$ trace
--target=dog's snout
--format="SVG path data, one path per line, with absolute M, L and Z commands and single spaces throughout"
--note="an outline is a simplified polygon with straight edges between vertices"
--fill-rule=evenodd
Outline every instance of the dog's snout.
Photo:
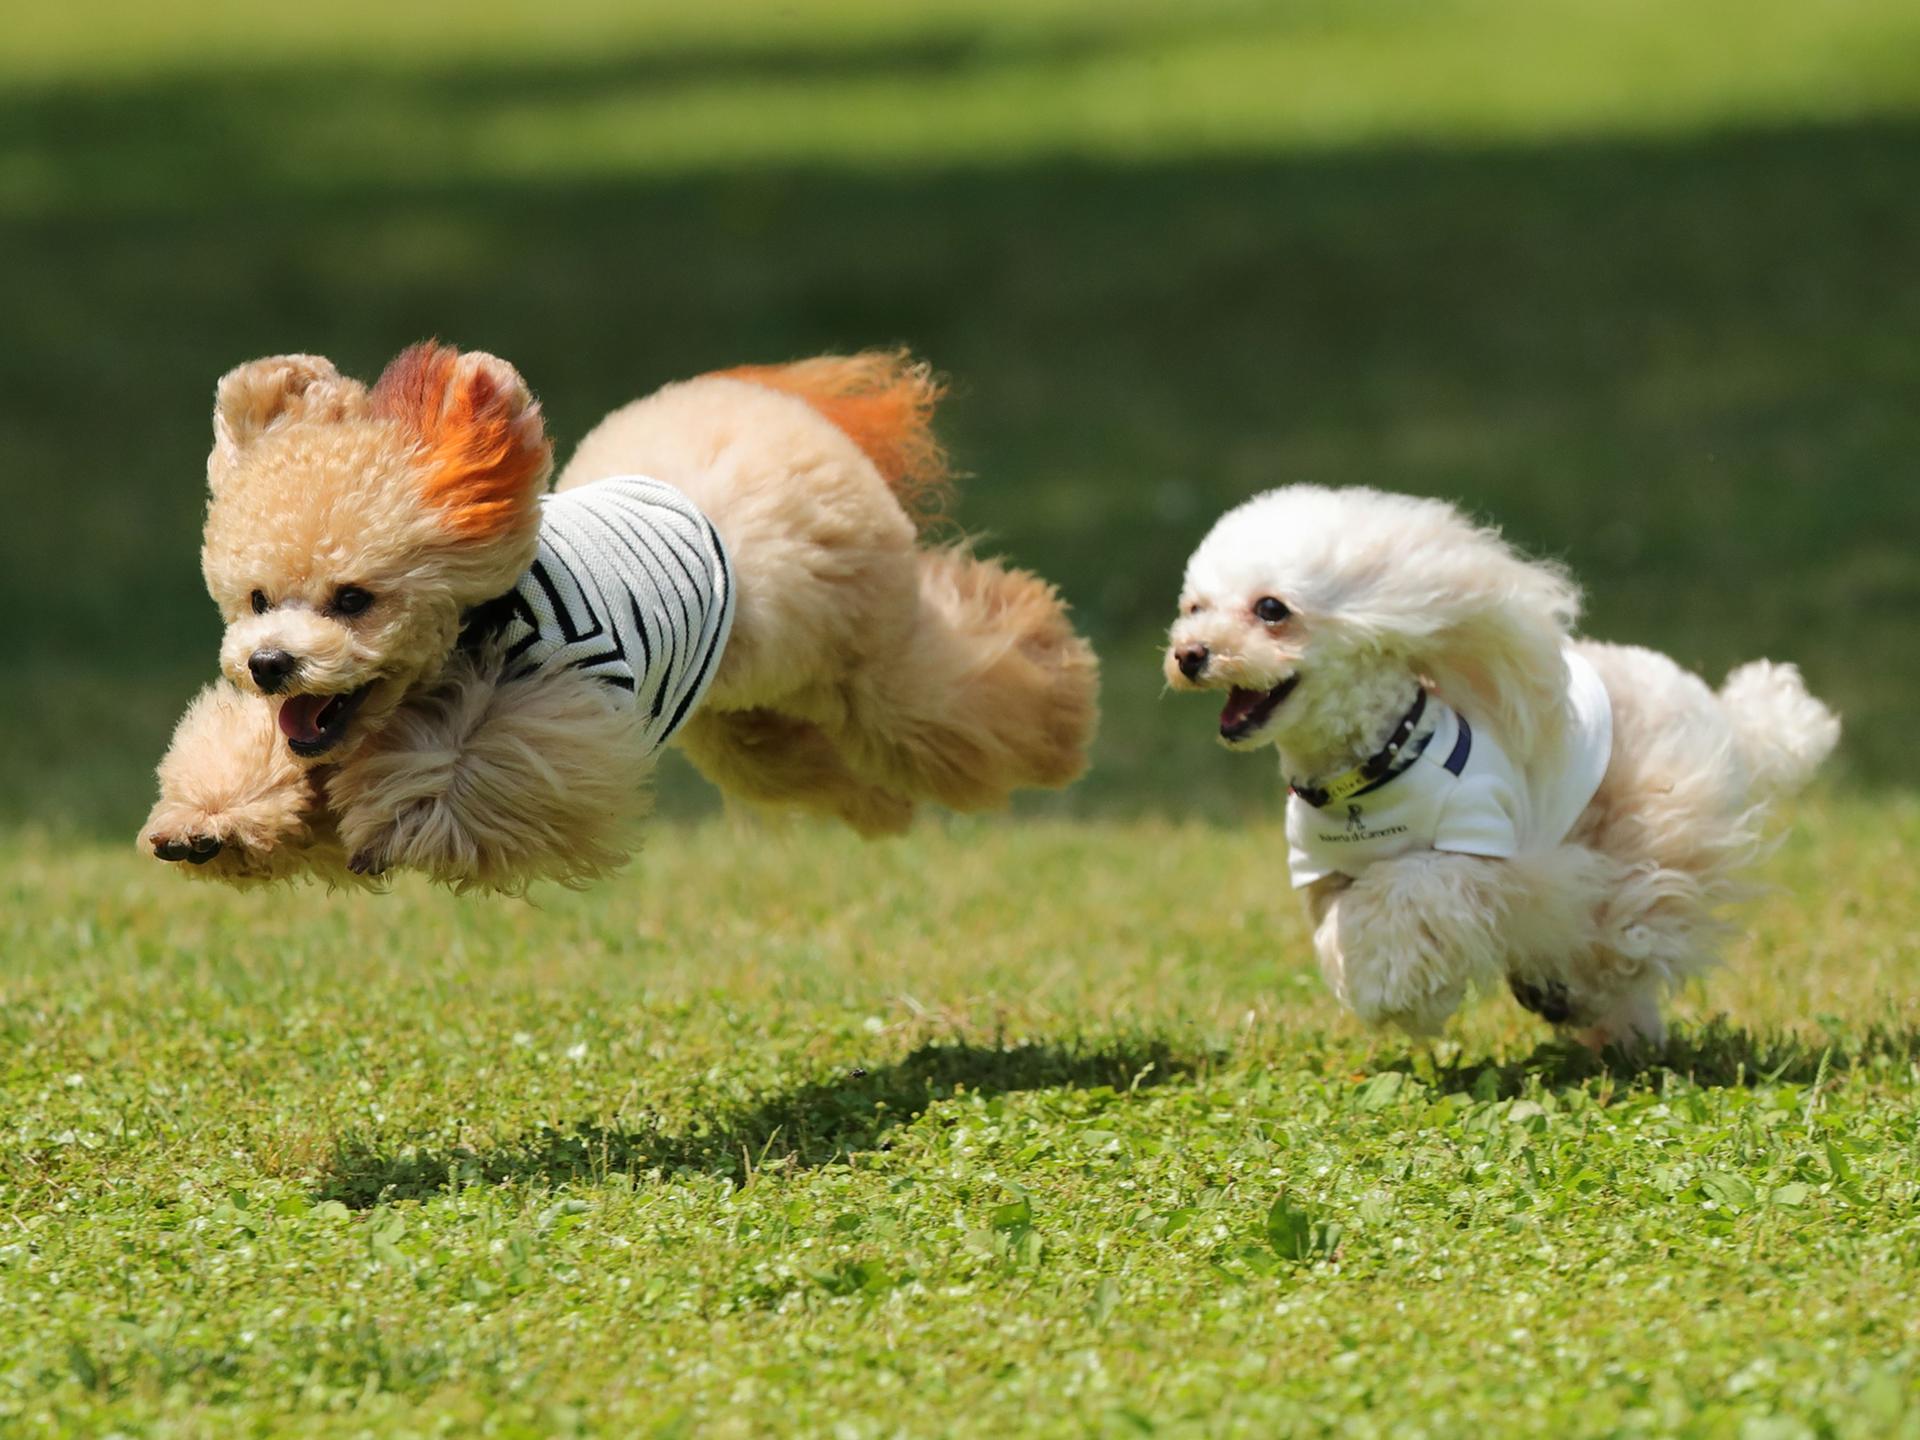
M 1175 651 L 1175 659 L 1181 673 L 1190 680 L 1197 679 L 1206 668 L 1210 655 L 1208 647 L 1200 644 L 1194 644 L 1178 647 Z
M 254 681 L 261 691 L 268 694 L 277 693 L 299 666 L 299 660 L 284 649 L 270 648 L 253 651 L 248 661 L 248 669 Z

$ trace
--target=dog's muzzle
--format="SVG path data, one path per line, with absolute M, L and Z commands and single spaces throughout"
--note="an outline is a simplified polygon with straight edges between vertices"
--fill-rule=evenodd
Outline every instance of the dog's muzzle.
M 300 660 L 286 650 L 278 648 L 263 648 L 253 651 L 247 662 L 248 670 L 254 682 L 262 693 L 271 695 L 279 692 L 300 667 Z
M 1229 743 L 1248 738 L 1260 730 L 1299 683 L 1300 675 L 1298 671 L 1268 691 L 1257 691 L 1235 686 L 1231 691 L 1221 713 L 1219 727 L 1221 738 Z

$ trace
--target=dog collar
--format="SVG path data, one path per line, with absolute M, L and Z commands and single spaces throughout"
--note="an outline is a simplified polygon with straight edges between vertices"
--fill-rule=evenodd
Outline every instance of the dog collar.
M 512 621 L 518 608 L 518 593 L 517 588 L 466 609 L 460 615 L 461 628 L 456 641 L 456 650 L 475 653 L 500 635 Z
M 1423 715 L 1427 704 L 1427 693 L 1423 687 L 1384 745 L 1366 760 L 1317 787 L 1289 781 L 1289 791 L 1315 809 L 1345 801 L 1397 775 L 1417 759 L 1430 735 L 1402 759 L 1402 753 Z

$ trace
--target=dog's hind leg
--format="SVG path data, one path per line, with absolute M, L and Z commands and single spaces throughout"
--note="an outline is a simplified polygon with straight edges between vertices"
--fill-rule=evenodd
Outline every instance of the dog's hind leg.
M 160 797 L 140 832 L 140 845 L 163 861 L 187 863 L 190 874 L 235 882 L 283 879 L 306 869 L 337 870 L 340 857 L 310 773 L 289 754 L 278 729 L 272 702 L 222 681 L 204 688 L 185 712 L 159 765 Z
M 767 709 L 733 711 L 699 711 L 687 723 L 679 737 L 681 748 L 700 773 L 730 796 L 755 807 L 790 807 L 840 820 L 869 838 L 904 831 L 912 819 L 913 801 L 866 782 L 852 772 L 828 735 L 818 725 Z
M 897 649 L 861 669 L 847 683 L 844 725 L 834 737 L 854 771 L 874 784 L 966 811 L 999 808 L 1018 787 L 1063 787 L 1082 773 L 1097 715 L 1097 663 L 1088 644 L 1074 632 L 1054 588 L 1032 574 L 975 557 L 958 547 L 923 552 L 917 556 L 919 587 L 914 623 Z

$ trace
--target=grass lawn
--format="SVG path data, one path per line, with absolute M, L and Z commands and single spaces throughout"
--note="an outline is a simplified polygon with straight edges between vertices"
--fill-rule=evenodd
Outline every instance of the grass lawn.
M 0 1174 L 0 1429 L 23 1435 L 1398 1435 L 1887 1436 L 1920 1434 L 1920 1014 L 1911 856 L 1920 845 L 1920 805 L 1834 800 L 1805 808 L 1729 966 L 1680 1002 L 1685 1022 L 1661 1064 L 1612 1071 L 1560 1047 L 1504 997 L 1479 1009 L 1432 1054 L 1359 1032 L 1325 997 L 1276 866 L 1279 831 L 1131 822 L 954 825 L 874 848 L 823 830 L 743 835 L 722 824 L 665 829 L 626 880 L 538 906 L 453 900 L 407 885 L 393 897 L 241 896 L 188 884 L 123 852 L 16 846 L 3 856 L 5 1123 Z
M 1920 10 L 1909 0 L 750 0 L 261 6 L 87 0 L 10 15 L 0 53 L 0 605 L 12 621 L 0 716 L 0 1434 L 90 1436 L 1164 1435 L 1920 1437 L 1920 910 L 1910 868 L 1920 845 L 1920 482 Z M 953 520 L 1058 581 L 1105 657 L 1105 723 L 1089 779 L 993 823 L 927 823 L 901 844 L 735 827 L 676 769 L 647 853 L 618 881 L 534 904 L 203 889 L 129 849 L 171 720 L 212 667 L 217 628 L 194 566 L 212 382 L 250 355 L 320 350 L 360 374 L 433 333 L 520 364 L 564 448 L 609 407 L 667 379 L 738 361 L 906 341 L 955 375 L 946 428 L 968 479 Z M 1224 506 L 1278 481 L 1364 482 L 1461 499 L 1587 580 L 1592 634 L 1656 645 L 1713 675 L 1754 654 L 1796 660 L 1849 726 L 1838 764 L 1797 818 L 1727 968 L 1682 997 L 1676 1039 L 1653 1063 L 1603 1067 L 1496 999 L 1429 1052 L 1358 1030 L 1325 997 L 1287 886 L 1272 772 L 1212 747 L 1207 706 L 1161 699 L 1155 652 L 1189 548 Z

